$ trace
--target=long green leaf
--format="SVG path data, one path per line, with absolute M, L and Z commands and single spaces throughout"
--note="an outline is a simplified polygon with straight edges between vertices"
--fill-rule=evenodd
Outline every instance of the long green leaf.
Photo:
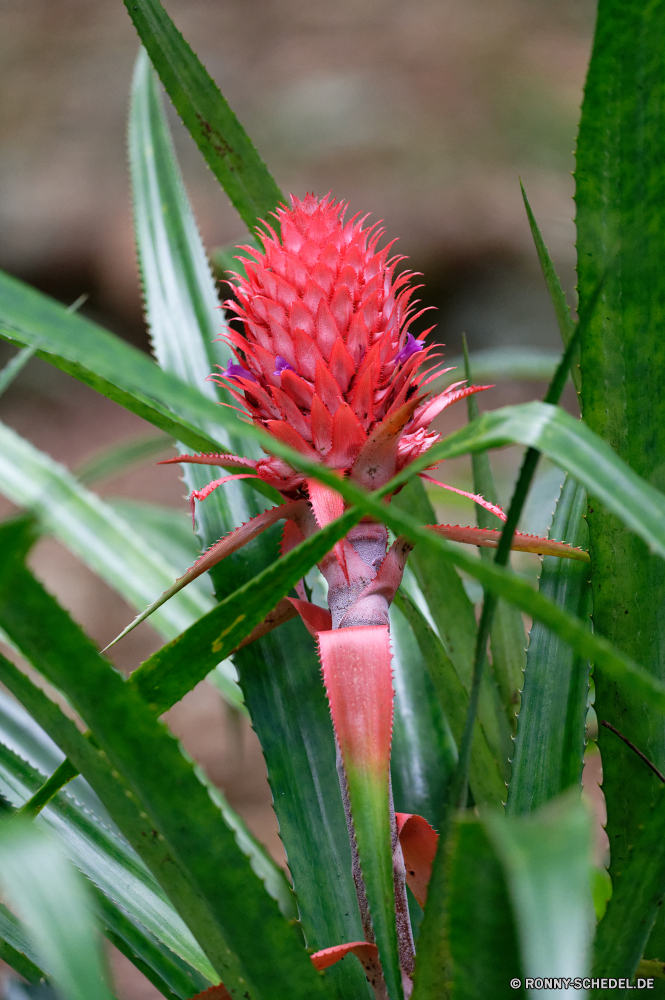
M 524 988 L 515 989 L 510 985 L 512 979 L 523 977 L 516 928 L 504 872 L 482 822 L 463 820 L 453 830 L 446 906 L 449 914 L 449 967 L 440 980 L 448 980 L 449 995 L 461 1000 L 507 1000 L 511 997 L 526 997 Z
M 203 990 L 215 974 L 191 935 L 155 880 L 126 841 L 108 830 L 92 813 L 82 807 L 68 791 L 62 790 L 42 812 L 36 824 L 56 837 L 69 858 L 109 901 L 109 906 L 121 907 L 135 918 L 173 953 L 181 957 L 189 968 L 188 984 Z M 44 776 L 0 743 L 0 789 L 4 797 L 18 809 L 44 781 Z
M 178 908 L 189 905 L 189 912 L 196 912 L 196 907 L 192 906 L 191 891 L 173 860 L 165 857 L 163 848 L 153 837 L 145 838 L 145 823 L 136 803 L 129 799 L 128 789 L 117 773 L 53 702 L 8 660 L 0 655 L 0 677 L 3 683 L 57 743 L 77 767 L 103 795 L 121 824 L 125 833 L 151 871 L 159 871 L 161 885 Z M 148 880 L 135 899 L 125 894 L 123 904 L 147 927 L 151 927 L 157 937 L 162 939 L 201 973 L 213 978 L 215 974 L 209 961 L 191 934 L 163 896 L 163 905 L 155 904 L 154 878 L 148 873 Z M 205 940 L 216 939 L 209 933 L 200 936 Z M 106 863 L 102 870 L 107 877 L 109 869 Z
M 343 942 L 364 939 L 352 875 L 351 854 L 336 768 L 334 735 L 313 641 L 299 619 L 294 619 L 265 637 L 261 645 L 250 644 L 236 660 L 252 721 L 261 737 L 275 809 L 298 904 L 299 918 L 309 949 L 319 950 Z M 373 994 L 358 963 L 343 961 L 326 971 L 333 995 L 349 1000 L 367 1000 Z
M 182 914 L 190 926 L 195 925 L 197 937 L 222 979 L 235 989 L 241 986 L 255 997 L 316 997 L 326 993 L 299 941 L 295 929 L 285 921 L 236 844 L 233 832 L 227 827 L 175 744 L 135 692 L 104 661 L 74 624 L 15 557 L 7 556 L 0 577 L 0 622 L 31 662 L 72 699 L 73 705 L 94 731 L 97 744 L 107 753 L 111 766 L 127 781 L 127 789 L 144 817 L 143 837 L 126 815 L 133 803 L 123 804 L 113 795 L 113 817 L 161 882 L 167 867 L 176 866 L 196 893 Z M 108 806 L 111 795 L 85 760 L 80 762 L 68 752 L 71 761 L 86 775 Z M 28 625 L 36 617 L 41 621 L 39 633 Z M 5 531 L 6 552 L 12 552 Z M 221 937 L 229 941 L 220 952 Z M 163 855 L 155 867 L 155 853 Z M 261 948 L 255 947 L 260 930 Z M 156 829 L 157 837 L 148 834 Z
M 413 570 L 416 581 L 425 600 L 442 644 L 446 661 L 452 664 L 464 691 L 468 694 L 471 683 L 476 624 L 474 609 L 455 567 L 441 558 L 440 553 L 428 544 L 421 544 L 416 546 L 409 559 L 409 568 Z M 506 718 L 502 711 L 494 679 L 486 674 L 483 680 L 479 712 L 480 721 L 493 758 L 497 761 L 505 781 L 509 778 L 510 733 Z M 391 509 L 396 509 L 415 516 L 421 524 L 430 524 L 437 521 L 420 479 L 413 479 L 397 496 L 391 504 Z M 448 712 L 445 693 L 440 692 L 444 711 Z M 462 731 L 454 728 L 457 739 Z M 493 785 L 493 767 L 489 772 Z M 485 801 L 485 792 L 480 799 Z
M 34 947 L 50 970 L 55 984 L 68 1000 L 113 1000 L 106 984 L 101 950 L 95 936 L 91 904 L 82 881 L 52 840 L 29 824 L 15 819 L 0 831 L 0 882 L 24 920 L 33 938 Z
M 456 743 L 461 739 L 468 705 L 468 693 L 463 686 L 439 638 L 406 592 L 398 591 L 395 600 L 396 605 L 410 623 L 437 695 L 439 703 L 446 716 Z M 476 803 L 500 805 L 505 795 L 505 785 L 500 768 L 493 754 L 482 725 L 477 720 L 471 758 L 470 783 Z M 437 804 L 432 823 L 438 824 L 441 800 Z
M 445 841 L 440 841 L 431 876 L 417 962 L 413 1000 L 438 1000 L 442 995 L 441 969 L 445 970 L 444 982 L 454 980 L 456 989 L 452 995 L 480 999 L 478 977 L 482 969 L 503 968 L 506 953 L 515 959 L 515 945 L 510 939 L 510 927 L 514 922 L 519 945 L 519 963 L 509 976 L 546 977 L 582 977 L 586 974 L 593 929 L 593 911 L 589 874 L 591 843 L 591 818 L 578 793 L 569 793 L 528 817 L 508 818 L 496 812 L 486 811 L 481 820 L 501 872 L 492 862 L 482 837 L 476 836 L 479 866 L 472 878 L 478 880 L 481 911 L 473 920 L 473 902 L 467 898 L 474 885 L 461 886 L 455 867 L 459 863 Z M 502 986 L 496 979 L 496 996 L 504 1000 L 513 992 L 507 975 Z M 461 926 L 450 927 L 455 912 L 463 922 Z M 466 896 L 461 907 L 457 894 L 462 890 Z M 473 968 L 474 944 L 479 954 Z M 482 886 L 483 867 L 489 882 Z
M 134 606 L 141 609 L 158 593 L 170 586 L 177 572 L 162 552 L 157 552 L 139 536 L 99 497 L 79 484 L 71 473 L 4 424 L 0 424 L 0 491 L 15 503 L 28 509 L 39 519 L 42 529 L 54 535 L 71 551 Z M 155 628 L 167 639 L 173 638 L 213 606 L 212 597 L 199 587 L 184 592 L 154 615 Z
M 524 975 L 536 977 L 567 977 L 573 979 L 586 973 L 593 930 L 593 915 L 589 871 L 592 837 L 591 816 L 576 792 L 571 792 L 528 817 L 506 819 L 500 816 L 486 816 L 485 827 L 504 868 L 518 931 Z
M 351 875 L 349 848 L 334 762 L 331 726 L 312 643 L 295 621 L 234 657 L 267 763 L 275 807 L 297 897 L 301 924 L 310 947 L 320 948 L 362 936 Z M 158 362 L 192 385 L 213 390 L 205 380 L 213 362 L 229 359 L 228 347 L 222 357 L 211 357 L 211 340 L 219 328 L 219 310 L 205 255 L 179 173 L 154 76 L 144 56 L 138 58 L 130 114 L 130 144 L 137 237 L 151 335 Z M 326 550 L 320 539 L 313 540 L 311 562 L 296 551 L 271 567 L 278 554 L 273 530 L 224 561 L 211 572 L 220 606 L 216 627 L 212 618 L 202 620 L 200 628 L 184 634 L 175 645 L 166 648 L 154 672 L 141 670 L 133 682 L 151 684 L 161 675 L 172 689 L 167 704 L 190 688 L 218 658 L 210 650 L 230 620 L 237 625 L 225 636 L 227 651 L 233 647 L 257 623 Z M 263 509 L 249 486 L 237 482 L 215 492 L 197 511 L 197 529 L 204 547 Z M 353 957 L 326 972 L 332 989 L 341 989 L 345 997 L 367 998 L 369 988 L 360 967 Z M 190 490 L 218 477 L 218 471 L 184 464 L 183 473 Z M 272 663 L 270 683 L 253 665 Z M 170 671 L 177 668 L 181 690 L 174 692 Z M 226 449 L 254 455 L 244 447 L 230 440 Z M 341 537 L 350 526 L 350 520 L 334 538 Z M 287 641 L 295 633 L 299 641 Z
M 421 814 L 433 825 L 437 823 L 440 804 L 457 758 L 455 741 L 429 673 L 425 658 L 421 652 L 415 631 L 402 611 L 394 603 L 390 610 L 390 628 L 392 651 L 393 684 L 395 691 L 391 771 L 395 807 L 398 812 Z
M 632 979 L 636 971 L 665 893 L 665 839 L 663 833 L 665 822 L 665 795 L 662 788 L 656 795 L 656 801 L 638 836 L 623 870 L 615 873 L 611 898 L 597 932 L 594 948 L 593 974 L 605 976 L 609 973 L 613 976 Z M 593 997 L 610 997 L 610 991 L 596 990 Z
M 531 631 L 507 804 L 508 814 L 520 814 L 532 811 L 570 787 L 581 782 L 584 750 L 584 737 L 589 666 L 588 662 L 578 657 L 553 633 L 536 622 Z M 583 563 L 544 557 L 539 591 L 560 606 L 581 619 L 588 610 L 588 566 Z M 567 478 L 558 502 L 549 536 L 584 548 L 589 535 L 583 517 L 586 508 L 586 494 L 583 487 Z
M 655 487 L 665 487 L 665 400 L 661 391 L 665 374 L 665 347 L 662 336 L 662 305 L 665 292 L 665 250 L 661 236 L 665 220 L 665 181 L 662 165 L 665 154 L 665 82 L 662 69 L 665 40 L 665 5 L 661 2 L 632 5 L 615 0 L 601 0 L 578 140 L 576 178 L 579 307 L 588 303 L 602 274 L 606 274 L 601 305 L 581 345 L 582 407 L 586 422 L 632 469 Z M 588 516 L 592 570 L 594 627 L 656 678 L 665 679 L 665 563 L 649 552 L 650 540 L 625 533 L 621 515 L 594 483 L 588 483 Z M 658 781 L 631 751 L 608 730 L 599 733 L 613 875 L 624 869 L 639 831 L 660 791 Z M 649 701 L 634 700 L 607 678 L 596 678 L 596 710 L 650 756 L 658 767 L 665 768 L 665 731 Z
M 76 477 L 83 485 L 87 486 L 100 480 L 125 473 L 131 466 L 157 457 L 164 454 L 171 446 L 171 441 L 166 435 L 158 434 L 149 435 L 128 440 L 104 449 L 93 456 L 75 469 Z
M 490 642 L 492 657 L 491 668 L 498 686 L 503 706 L 513 735 L 516 729 L 516 714 L 519 708 L 520 690 L 523 679 L 526 641 L 522 619 L 519 610 L 499 600 L 495 610 L 490 630 Z M 488 454 L 485 450 L 472 453 L 473 490 L 491 503 L 498 504 L 498 498 Z M 480 505 L 475 504 L 477 527 L 501 530 L 503 523 L 500 518 Z M 478 403 L 475 394 L 467 398 L 468 417 L 471 422 L 479 416 Z M 469 361 L 465 338 L 464 342 L 465 358 L 465 372 L 467 383 L 471 386 L 474 376 Z M 494 554 L 491 550 L 481 548 L 479 552 L 481 559 L 493 560 Z
M 92 893 L 95 903 L 95 914 L 106 938 L 127 957 L 168 1000 L 189 1000 L 193 989 L 198 989 L 201 983 L 203 989 L 209 988 L 205 979 L 199 976 L 137 921 L 114 904 L 101 892 L 92 887 Z
M 520 180 L 520 187 L 532 235 L 540 264 L 556 316 L 564 346 L 567 346 L 574 332 L 574 323 L 568 303 L 564 292 L 527 197 L 524 187 Z M 579 350 L 571 367 L 571 372 L 576 388 L 579 394 L 581 383 L 579 367 Z
M 0 396 L 6 390 L 34 354 L 36 349 L 36 345 L 32 345 L 21 350 L 0 370 Z
M 253 231 L 258 219 L 266 218 L 284 198 L 239 122 L 212 79 L 157 0 L 126 1 L 126 8 L 173 103 L 213 172 L 223 187 L 248 228 Z
M 2 904 L 0 904 L 0 958 L 10 966 L 30 983 L 37 983 L 46 976 L 39 964 L 42 960 L 32 945 L 29 934 L 17 917 Z
M 84 317 L 70 313 L 59 303 L 9 275 L 0 272 L 0 337 L 19 346 L 37 346 L 36 356 L 73 376 L 198 451 L 219 451 L 221 442 L 204 430 L 208 426 L 220 427 L 219 436 L 223 437 L 225 427 L 239 435 L 256 436 L 254 430 L 176 377 L 162 370 L 143 353 Z

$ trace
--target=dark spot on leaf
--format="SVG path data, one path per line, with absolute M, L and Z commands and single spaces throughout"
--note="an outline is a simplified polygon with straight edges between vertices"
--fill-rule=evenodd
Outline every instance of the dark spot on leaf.
M 415 872 L 414 871 L 410 871 L 409 873 L 411 876 L 415 876 Z

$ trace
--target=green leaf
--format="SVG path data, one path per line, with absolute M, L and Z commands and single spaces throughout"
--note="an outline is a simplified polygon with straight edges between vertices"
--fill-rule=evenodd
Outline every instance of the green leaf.
M 278 821 L 297 900 L 301 926 L 309 949 L 318 950 L 345 942 L 364 940 L 352 874 L 350 847 L 335 762 L 334 735 L 313 640 L 306 632 L 300 619 L 293 619 L 264 638 L 240 651 L 235 658 L 253 725 L 260 736 Z M 334 995 L 349 1000 L 367 1000 L 373 993 L 358 962 L 345 960 L 325 971 Z
M 163 885 L 168 868 L 176 869 L 181 877 L 179 900 L 173 900 L 228 988 L 247 990 L 253 998 L 306 998 L 326 995 L 323 984 L 298 939 L 296 930 L 286 922 L 236 843 L 235 838 L 172 739 L 129 685 L 97 654 L 92 645 L 12 553 L 10 541 L 16 534 L 4 529 L 5 562 L 0 573 L 0 622 L 29 660 L 66 695 L 95 734 L 96 743 L 107 756 L 112 770 L 118 772 L 132 801 L 125 802 L 102 781 L 78 748 L 78 760 L 68 749 L 67 756 L 93 784 L 126 836 Z M 136 808 L 144 818 L 142 830 L 136 826 Z M 188 901 L 183 896 L 183 882 L 191 889 Z M 38 632 L 29 624 L 37 618 L 41 621 Z M 260 934 L 261 948 L 255 945 Z
M 591 818 L 578 793 L 567 794 L 528 817 L 510 818 L 486 810 L 480 821 L 458 823 L 450 842 L 440 841 L 432 873 L 421 934 L 413 1000 L 438 1000 L 443 995 L 479 1000 L 489 995 L 505 1000 L 515 993 L 510 985 L 511 978 L 580 977 L 586 975 L 594 923 L 589 873 L 592 836 Z M 442 968 L 447 992 L 442 994 Z M 490 994 L 486 986 L 493 983 Z
M 441 708 L 444 712 L 456 745 L 461 738 L 467 711 L 469 697 L 456 672 L 439 637 L 405 590 L 400 588 L 395 598 L 395 605 L 405 616 L 412 628 L 421 654 L 425 662 Z M 474 798 L 477 803 L 488 803 L 500 805 L 505 795 L 505 785 L 500 768 L 492 751 L 481 723 L 476 720 L 472 750 L 470 774 L 470 782 Z M 436 811 L 432 823 L 438 823 L 441 806 L 441 799 L 436 806 Z
M 399 812 L 423 815 L 432 826 L 437 824 L 440 804 L 456 762 L 457 756 L 455 741 L 431 679 L 426 662 L 410 622 L 394 603 L 390 610 L 390 630 L 392 650 L 393 685 L 395 690 L 391 771 L 395 809 Z
M 627 5 L 615 0 L 600 3 L 577 148 L 576 191 L 578 239 L 578 287 L 581 309 L 588 303 L 601 276 L 606 273 L 601 305 L 581 345 L 582 407 L 586 422 L 639 474 L 656 488 L 665 488 L 665 400 L 661 391 L 665 374 L 665 347 L 662 336 L 662 304 L 665 291 L 665 251 L 660 234 L 665 223 L 665 178 L 661 169 L 665 152 L 665 83 L 661 69 L 665 39 L 665 8 L 662 3 Z M 665 563 L 649 551 L 650 539 L 625 533 L 623 518 L 594 483 L 588 483 L 588 516 L 592 573 L 594 627 L 657 679 L 665 678 L 662 650 L 665 633 Z M 607 804 L 612 876 L 624 869 L 640 829 L 660 792 L 658 780 L 620 740 L 603 729 L 598 739 L 603 759 L 603 788 Z M 665 732 L 652 704 L 631 697 L 608 678 L 596 678 L 596 709 L 600 719 L 607 719 L 648 755 L 660 769 L 665 768 Z
M 583 423 L 575 419 L 558 407 L 538 401 L 485 413 L 438 444 L 396 476 L 379 492 L 386 493 L 402 482 L 436 462 L 471 452 L 518 443 L 537 449 L 570 474 L 596 496 L 654 551 L 665 557 L 665 499 L 662 493 L 637 474 L 600 438 Z M 350 501 L 352 496 L 350 485 L 344 484 L 340 490 Z
M 30 983 L 37 983 L 47 975 L 38 964 L 41 960 L 33 946 L 29 934 L 18 918 L 0 903 L 0 958 L 10 966 Z
M 0 338 L 20 346 L 37 346 L 36 356 L 71 375 L 198 451 L 220 451 L 219 437 L 224 437 L 223 428 L 242 436 L 259 436 L 251 426 L 242 423 L 234 416 L 173 375 L 163 371 L 143 353 L 84 317 L 70 313 L 59 303 L 7 274 L 0 272 Z M 214 438 L 204 428 L 214 426 L 220 429 Z
M 226 330 L 210 268 L 178 167 L 155 73 L 144 49 L 140 50 L 135 69 L 129 115 L 129 151 L 137 248 L 146 306 L 146 316 L 155 355 L 161 368 L 174 374 L 212 400 L 233 404 L 231 395 L 207 379 L 216 364 L 224 364 L 232 357 L 228 344 L 216 342 Z M 196 508 L 198 537 L 204 550 L 232 530 L 265 509 L 265 502 L 247 482 L 232 482 L 217 490 Z M 227 566 L 211 571 L 218 600 L 238 585 L 264 568 L 266 545 L 263 540 L 245 550 L 233 553 Z M 188 493 L 218 478 L 220 469 L 184 463 L 181 468 Z M 222 439 L 223 450 L 259 458 L 255 445 L 226 434 Z M 187 448 L 177 445 L 180 454 Z
M 661 786 L 655 802 L 630 850 L 630 856 L 623 869 L 614 873 L 611 898 L 604 916 L 598 927 L 594 949 L 593 974 L 598 976 L 610 970 L 613 976 L 632 979 L 642 956 L 665 893 L 665 842 L 663 835 L 665 820 L 665 795 Z M 594 997 L 610 996 L 610 991 L 594 991 Z
M 513 735 L 516 729 L 516 714 L 519 708 L 520 690 L 523 679 L 526 641 L 522 619 L 519 610 L 499 600 L 495 609 L 490 630 L 490 644 L 492 656 L 492 671 L 497 683 L 503 707 Z M 499 503 L 488 454 L 485 450 L 472 453 L 473 491 L 494 505 Z M 475 504 L 477 527 L 500 529 L 504 526 L 502 520 L 481 505 Z M 478 403 L 475 394 L 467 398 L 469 422 L 479 417 Z M 465 363 L 465 372 L 467 383 L 472 385 L 474 378 L 464 337 Z M 495 553 L 488 549 L 479 548 L 479 556 L 486 561 L 493 561 Z
M 444 975 L 452 987 L 448 995 L 460 1000 L 507 1000 L 511 997 L 526 997 L 523 989 L 514 990 L 510 985 L 511 979 L 522 977 L 517 933 L 504 872 L 482 823 L 466 819 L 455 826 L 451 848 L 447 905 L 449 916 L 449 965 Z
M 466 696 L 470 689 L 476 628 L 474 608 L 454 567 L 442 559 L 440 553 L 430 546 L 428 533 L 426 544 L 417 545 L 411 555 L 408 564 L 424 597 L 443 647 L 443 656 L 452 664 Z M 490 754 L 498 763 L 506 781 L 509 775 L 510 734 L 507 723 L 502 714 L 493 677 L 484 676 L 479 714 L 485 737 L 491 749 Z M 393 500 L 390 510 L 400 510 L 414 515 L 421 524 L 433 524 L 436 519 L 420 479 L 413 479 Z M 445 712 L 449 715 L 446 692 L 454 682 L 450 679 L 442 688 L 435 682 Z M 490 788 L 494 783 L 494 767 L 489 772 Z M 462 734 L 450 719 L 457 740 Z M 438 663 L 441 655 L 437 651 L 432 662 Z M 462 703 L 455 699 L 457 710 Z M 485 801 L 485 791 L 480 800 Z
M 579 796 L 579 792 L 570 792 L 527 817 L 507 819 L 497 815 L 487 816 L 484 825 L 504 868 L 517 927 L 524 975 L 536 977 L 585 976 L 594 926 L 594 915 L 589 875 L 592 840 L 591 816 Z
M 312 643 L 299 622 L 281 627 L 279 636 L 268 636 L 235 656 L 268 767 L 274 802 L 298 900 L 301 923 L 310 947 L 319 948 L 362 937 L 351 873 L 349 845 L 334 764 L 331 726 Z M 144 57 L 138 59 L 131 110 L 130 141 L 138 244 L 151 332 L 158 361 L 192 384 L 202 386 L 214 359 L 209 357 L 211 333 L 219 324 L 214 291 L 204 254 L 179 175 L 153 75 Z M 269 532 L 212 570 L 217 598 L 222 601 L 218 613 L 165 649 L 151 672 L 147 664 L 135 676 L 134 683 L 152 685 L 161 674 L 169 690 L 168 704 L 195 684 L 194 674 L 203 676 L 220 656 L 210 651 L 226 625 L 236 622 L 236 628 L 227 634 L 225 649 L 231 650 L 329 547 L 324 535 L 304 547 L 309 556 L 296 552 L 270 566 L 277 556 L 275 532 Z M 197 511 L 197 525 L 204 547 L 263 509 L 245 484 L 233 483 L 214 493 Z M 369 989 L 360 965 L 352 958 L 327 970 L 326 980 L 347 997 L 367 998 Z M 186 464 L 183 468 L 190 489 L 218 477 L 218 472 Z M 351 527 L 351 520 L 339 531 L 332 525 L 336 540 Z M 271 679 L 265 678 L 265 663 L 273 664 Z M 287 781 L 296 767 L 297 783 Z M 214 683 L 219 683 L 220 669 L 215 669 Z M 173 669 L 179 674 L 175 687 Z
M 532 811 L 573 785 L 580 784 L 582 775 L 589 662 L 575 656 L 571 648 L 537 622 L 531 631 L 506 812 L 517 815 Z M 544 557 L 539 592 L 562 608 L 583 619 L 588 612 L 588 566 L 581 562 Z M 549 537 L 585 548 L 588 536 L 584 515 L 586 508 L 586 494 L 584 488 L 567 478 L 558 501 Z
M 556 316 L 564 346 L 567 346 L 574 332 L 574 321 L 559 278 L 556 272 L 529 202 L 523 185 L 520 180 L 520 187 L 532 235 L 540 264 Z M 580 390 L 581 380 L 579 369 L 579 350 L 570 369 L 578 394 Z
M 66 789 L 54 797 L 37 819 L 37 825 L 57 838 L 63 850 L 75 865 L 110 902 L 104 911 L 109 913 L 112 905 L 124 909 L 173 953 L 183 959 L 188 969 L 188 984 L 204 989 L 207 982 L 215 979 L 215 973 L 194 939 L 151 874 L 124 838 L 111 832 L 95 815 L 81 805 Z M 44 776 L 4 745 L 0 743 L 0 790 L 3 796 L 17 808 L 23 805 L 44 781 Z M 0 662 L 1 673 L 11 681 L 13 672 L 7 669 L 6 663 Z
M 29 509 L 39 520 L 42 529 L 52 534 L 135 607 L 142 610 L 155 596 L 170 586 L 178 571 L 169 563 L 166 555 L 155 550 L 95 494 L 83 487 L 67 469 L 36 448 L 5 425 L 0 423 L 0 490 L 15 503 Z M 200 588 L 190 588 L 155 614 L 153 624 L 165 638 L 171 639 L 212 607 L 213 599 Z
M 208 981 L 188 966 L 131 916 L 112 903 L 104 894 L 93 887 L 92 892 L 95 903 L 95 912 L 105 937 L 129 959 L 168 1000 L 188 1000 L 192 994 L 192 989 L 204 990 L 209 988 Z
M 66 757 L 58 746 L 17 700 L 0 691 L 0 741 L 42 775 L 52 773 Z M 107 826 L 117 832 L 111 818 L 98 797 L 84 778 L 80 776 L 72 780 L 68 790 L 87 810 L 95 814 Z
M 247 135 L 212 79 L 157 0 L 127 1 L 126 7 L 138 33 L 174 105 L 210 167 L 248 228 L 253 230 L 258 220 L 267 217 L 284 198 Z
M 80 483 L 87 486 L 100 480 L 123 474 L 131 467 L 162 455 L 172 447 L 171 440 L 164 434 L 152 435 L 132 439 L 102 450 L 76 468 L 75 474 Z
M 102 954 L 94 932 L 92 908 L 82 881 L 65 857 L 53 842 L 33 826 L 15 819 L 0 830 L 0 882 L 24 920 L 33 940 L 35 950 L 42 956 L 58 989 L 70 1000 L 113 1000 L 106 984 Z
M 36 350 L 36 344 L 21 350 L 8 362 L 0 372 L 0 394 L 1 396 L 23 368 L 27 362 L 34 354 Z
M 265 617 L 282 597 L 289 592 L 298 581 L 361 518 L 358 511 L 351 509 L 338 519 L 300 544 L 222 601 L 184 633 L 155 653 L 132 674 L 129 683 L 159 715 L 180 699 L 211 671 L 218 661 L 225 658 Z

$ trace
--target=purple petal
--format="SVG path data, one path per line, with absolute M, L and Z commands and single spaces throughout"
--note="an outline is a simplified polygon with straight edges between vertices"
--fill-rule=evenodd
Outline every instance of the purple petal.
M 396 364 L 403 364 L 411 358 L 415 354 L 422 350 L 423 346 L 422 342 L 416 339 L 411 333 L 407 333 L 406 343 L 393 359 Z
M 286 370 L 295 371 L 292 365 L 289 364 L 283 357 L 278 355 L 275 359 L 275 368 L 274 375 L 279 376 Z
M 228 378 L 242 378 L 253 382 L 257 382 L 256 377 L 249 371 L 243 367 L 230 361 L 224 371 L 224 376 Z

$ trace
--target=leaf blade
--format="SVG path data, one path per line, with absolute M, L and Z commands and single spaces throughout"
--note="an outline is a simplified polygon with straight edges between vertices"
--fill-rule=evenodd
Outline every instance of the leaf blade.
M 136 29 L 175 106 L 210 167 L 249 229 L 253 230 L 258 219 L 266 217 L 284 198 L 250 140 L 212 79 L 157 0 L 138 0 L 125 4 Z

